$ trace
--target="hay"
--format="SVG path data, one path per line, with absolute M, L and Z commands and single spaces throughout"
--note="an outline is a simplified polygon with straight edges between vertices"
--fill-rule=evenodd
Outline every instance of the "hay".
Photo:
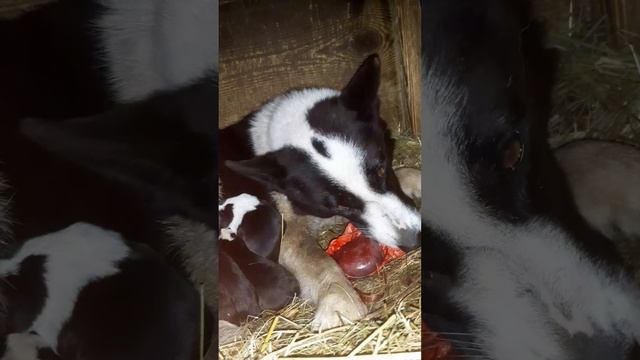
M 626 47 L 619 50 L 612 50 L 604 44 L 591 44 L 583 39 L 577 39 L 559 35 L 553 37 L 555 45 L 563 49 L 563 56 L 559 71 L 559 78 L 554 91 L 554 115 L 550 124 L 551 144 L 558 145 L 578 138 L 593 138 L 640 143 L 640 71 L 637 67 L 631 47 Z
M 362 320 L 352 324 L 348 324 L 319 333 L 311 331 L 310 325 L 314 312 L 313 306 L 299 299 L 277 313 L 266 312 L 242 326 L 240 340 L 219 346 L 219 359 L 297 359 L 302 357 L 306 359 L 321 359 L 347 357 L 357 359 L 393 359 L 390 354 L 399 359 L 419 359 L 421 338 L 420 307 L 420 284 L 421 250 L 416 250 L 397 260 L 387 264 L 379 274 L 354 282 L 354 286 L 360 291 L 370 294 L 380 294 L 380 299 L 370 305 L 370 313 Z
M 638 36 L 627 32 L 619 34 L 625 45 L 618 48 L 609 45 L 610 33 L 610 24 L 606 17 L 580 21 L 586 11 L 580 1 L 575 1 L 574 16 L 569 16 L 569 2 L 546 1 L 540 3 L 538 9 L 540 16 L 549 23 L 550 33 L 550 45 L 559 49 L 561 57 L 558 72 L 558 78 L 553 93 L 553 116 L 550 123 L 550 141 L 553 147 L 578 139 L 591 138 L 640 144 L 640 61 L 637 50 L 631 45 Z
M 393 166 L 395 169 L 402 167 L 421 168 L 421 139 L 399 135 L 394 137 L 395 143 Z

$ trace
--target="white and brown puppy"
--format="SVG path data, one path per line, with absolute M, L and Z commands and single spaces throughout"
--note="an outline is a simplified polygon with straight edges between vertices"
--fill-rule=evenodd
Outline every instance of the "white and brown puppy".
M 147 247 L 125 241 L 119 234 L 85 223 L 76 223 L 62 230 L 25 241 L 10 257 L 0 260 L 0 293 L 3 310 L 0 314 L 0 353 L 3 360 L 37 359 L 40 352 L 49 351 L 50 355 L 65 360 L 86 359 L 159 360 L 191 359 L 195 352 L 197 342 L 198 314 L 197 310 L 198 298 L 193 286 L 174 271 L 161 258 Z
M 273 99 L 238 123 L 222 130 L 220 134 L 220 174 L 225 192 L 232 196 L 247 192 L 263 200 L 273 201 L 284 217 L 287 227 L 282 245 L 280 260 L 299 280 L 303 297 L 313 301 L 318 307 L 313 324 L 316 328 L 326 328 L 339 325 L 342 317 L 353 320 L 361 318 L 367 312 L 366 308 L 335 262 L 324 254 L 308 232 L 312 222 L 338 216 L 349 219 L 372 238 L 386 245 L 408 249 L 417 246 L 421 225 L 418 213 L 411 201 L 401 190 L 391 166 L 393 146 L 388 130 L 378 114 L 379 102 L 377 94 L 380 81 L 380 60 L 376 54 L 366 59 L 342 91 L 325 88 L 310 88 L 290 91 Z
M 272 206 L 248 194 L 242 194 L 225 200 L 219 207 L 219 224 L 220 228 L 219 245 L 219 297 L 218 308 L 219 319 L 238 325 L 251 315 L 257 315 L 264 310 L 278 310 L 288 304 L 299 291 L 299 287 L 293 275 L 278 263 L 282 228 L 281 216 Z

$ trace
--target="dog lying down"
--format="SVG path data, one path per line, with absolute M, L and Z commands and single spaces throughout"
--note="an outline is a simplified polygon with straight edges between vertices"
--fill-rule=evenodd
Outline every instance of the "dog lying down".
M 232 335 L 232 330 L 250 315 L 257 315 L 264 310 L 277 310 L 289 303 L 295 294 L 299 294 L 299 285 L 290 272 L 277 263 L 283 224 L 280 215 L 275 208 L 249 194 L 242 194 L 225 200 L 219 207 L 220 234 L 219 239 L 220 256 L 219 263 L 219 319 L 224 322 L 219 344 L 224 344 Z M 411 168 L 398 169 L 398 179 L 404 192 L 420 201 L 420 170 Z
M 226 193 L 230 196 L 248 193 L 275 206 L 283 216 L 287 227 L 282 241 L 279 262 L 294 274 L 300 285 L 301 296 L 318 306 L 312 325 L 316 330 L 338 326 L 343 323 L 342 319 L 357 320 L 366 315 L 367 308 L 337 265 L 314 241 L 320 224 L 334 223 L 337 218 L 347 219 L 363 230 L 367 236 L 383 244 L 408 250 L 417 247 L 421 226 L 419 214 L 410 198 L 402 192 L 392 167 L 393 142 L 385 123 L 379 116 L 380 59 L 376 54 L 366 58 L 342 91 L 326 88 L 311 88 L 292 90 L 274 98 L 236 124 L 220 130 L 219 147 L 220 178 Z
M 0 297 L 4 311 L 0 312 L 0 352 L 2 360 L 38 359 L 42 356 L 53 359 L 109 359 L 132 360 L 148 359 L 159 360 L 191 359 L 197 344 L 198 312 L 198 296 L 192 285 L 167 265 L 162 258 L 146 246 L 126 241 L 118 234 L 87 223 L 76 223 L 62 230 L 28 240 L 11 256 L 0 261 Z

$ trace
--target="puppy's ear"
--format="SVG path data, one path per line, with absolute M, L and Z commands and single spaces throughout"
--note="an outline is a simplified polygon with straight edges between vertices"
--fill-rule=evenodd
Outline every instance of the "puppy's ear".
M 260 155 L 248 160 L 238 161 L 226 161 L 225 164 L 231 170 L 261 183 L 274 190 L 282 190 L 283 186 L 282 185 L 283 181 L 287 175 L 287 170 L 280 162 L 278 159 L 278 151 Z
M 360 66 L 347 85 L 341 92 L 341 100 L 346 107 L 357 111 L 366 111 L 372 109 L 377 109 L 378 99 L 377 95 L 380 82 L 380 60 L 378 54 L 373 54 L 366 58 Z

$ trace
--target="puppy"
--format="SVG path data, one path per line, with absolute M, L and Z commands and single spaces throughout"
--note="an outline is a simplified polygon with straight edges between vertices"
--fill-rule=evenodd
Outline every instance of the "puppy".
M 76 223 L 62 230 L 28 240 L 9 258 L 0 260 L 0 292 L 4 309 L 0 316 L 4 359 L 9 360 L 32 358 L 41 351 L 49 350 L 64 360 L 83 359 L 190 359 L 196 353 L 198 318 L 197 312 L 198 298 L 192 286 L 175 272 L 157 255 L 144 246 L 127 242 L 118 234 L 86 223 Z
M 220 254 L 219 272 L 220 288 L 219 319 L 235 324 L 245 320 L 248 315 L 257 315 L 264 310 L 278 310 L 291 301 L 294 295 L 299 292 L 297 281 L 286 269 L 277 263 L 281 236 L 281 216 L 273 207 L 248 194 L 243 194 L 225 200 L 219 208 L 221 232 L 219 240 Z

